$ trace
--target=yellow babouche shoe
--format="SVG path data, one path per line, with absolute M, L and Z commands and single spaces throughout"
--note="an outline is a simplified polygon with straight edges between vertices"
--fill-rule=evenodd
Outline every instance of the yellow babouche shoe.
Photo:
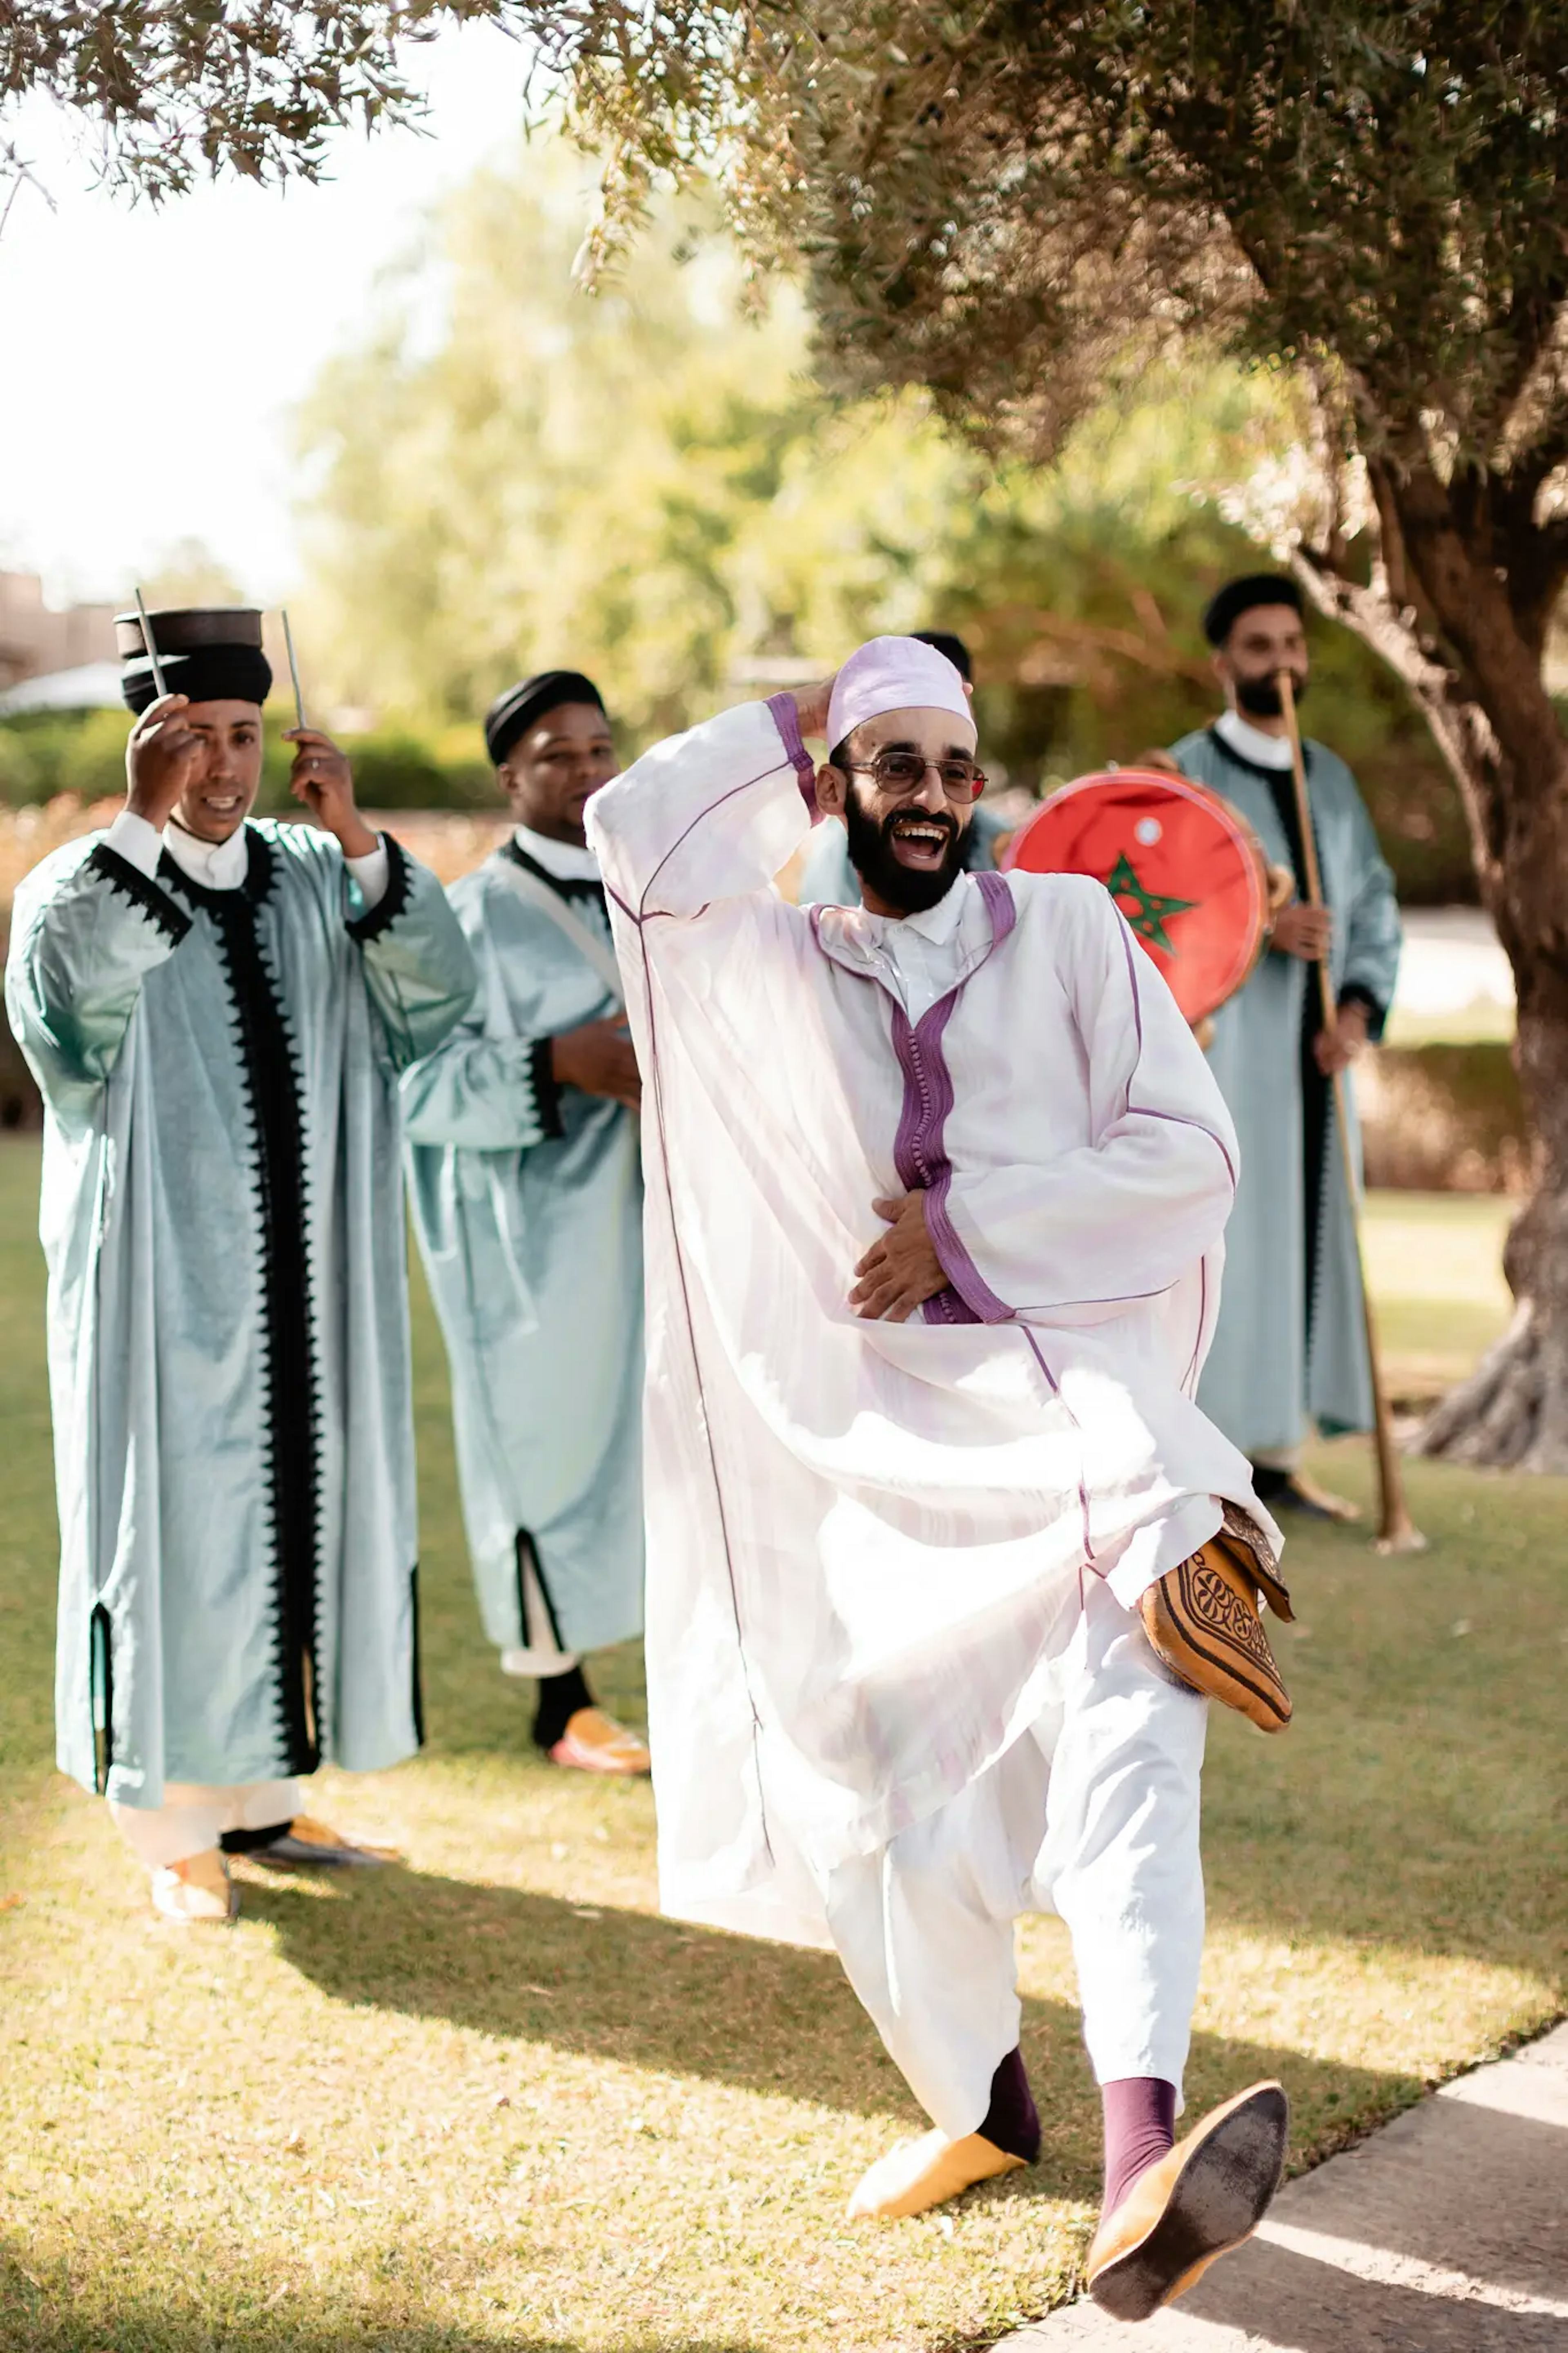
M 1278 2082 L 1259 2082 L 1211 2112 L 1163 2158 L 1138 2177 L 1114 2212 L 1101 2218 L 1087 2260 L 1088 2284 L 1094 2302 L 1121 2321 L 1141 2322 L 1184 2294 L 1218 2257 L 1245 2242 L 1256 2230 L 1279 2184 L 1287 2148 L 1289 2109 L 1286 2093 Z
M 557 1765 L 599 1774 L 621 1777 L 647 1776 L 651 1771 L 651 1758 L 647 1744 L 595 1705 L 578 1709 L 569 1717 L 563 1736 L 548 1749 L 549 1757 Z
M 848 2219 L 896 2219 L 915 2215 L 952 2200 L 979 2183 L 1020 2168 L 1026 2160 L 999 2148 L 976 2132 L 954 2139 L 936 2128 L 920 2138 L 900 2144 L 868 2168 L 852 2195 L 847 2211 Z
M 219 1851 L 213 1848 L 154 1871 L 151 1889 L 153 1905 L 159 1916 L 176 1925 L 226 1925 L 237 1915 L 239 1897 L 230 1880 L 226 1862 Z

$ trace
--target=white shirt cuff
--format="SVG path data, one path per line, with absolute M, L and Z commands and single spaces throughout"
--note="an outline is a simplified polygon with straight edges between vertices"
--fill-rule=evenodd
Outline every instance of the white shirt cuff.
M 389 881 L 389 858 L 384 843 L 378 839 L 376 849 L 358 858 L 346 858 L 345 864 L 359 891 L 363 912 L 368 914 L 384 896 Z
M 150 881 L 155 879 L 162 851 L 162 833 L 145 818 L 127 809 L 117 815 L 107 831 L 105 843 Z

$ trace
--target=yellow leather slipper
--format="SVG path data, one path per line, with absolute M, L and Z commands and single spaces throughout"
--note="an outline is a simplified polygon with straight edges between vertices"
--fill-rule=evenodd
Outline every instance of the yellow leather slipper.
M 1116 2211 L 1100 2221 L 1088 2257 L 1088 2288 L 1097 2305 L 1121 2321 L 1139 2322 L 1182 2295 L 1214 2261 L 1251 2237 L 1279 2185 L 1288 2141 L 1289 2105 L 1279 2083 L 1265 2080 L 1213 2110 L 1162 2159 L 1140 2175 Z
M 915 2215 L 952 2200 L 976 2184 L 1021 2168 L 1025 2160 L 1000 2149 L 977 2133 L 952 2139 L 937 2128 L 918 2139 L 901 2143 L 876 2162 L 862 2178 L 847 2204 L 847 2219 L 897 2219 Z

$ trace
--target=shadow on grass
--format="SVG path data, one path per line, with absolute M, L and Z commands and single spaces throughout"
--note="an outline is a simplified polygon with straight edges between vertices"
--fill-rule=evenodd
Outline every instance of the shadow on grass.
M 684 2075 L 882 2121 L 898 2133 L 925 2127 L 921 2115 L 831 1956 L 724 1935 L 630 1910 L 577 1907 L 557 1897 L 392 1870 L 335 1884 L 328 1895 L 256 1873 L 245 1879 L 244 1914 L 275 1927 L 282 1957 L 331 1997 L 676 2077 Z M 1316 2157 L 1408 2104 L 1422 2088 L 1414 2078 L 1332 2063 L 1236 2038 L 1196 2035 L 1186 2085 L 1193 2115 L 1260 2077 L 1279 2075 L 1300 2114 L 1302 2147 Z M 1077 2007 L 1028 1999 L 1021 2039 L 1043 2120 L 1042 2162 L 1015 2185 L 1018 2193 L 1093 2202 L 1100 2190 L 1100 2104 L 1082 2044 Z
M 43 2263 L 16 2242 L 0 2241 L 0 2343 L 7 2353 L 471 2353 L 491 2345 L 510 2353 L 582 2353 L 580 2337 L 519 2328 L 513 2318 L 498 2316 L 489 2327 L 460 2326 L 421 2312 L 416 2299 L 394 2288 L 380 2294 L 359 2279 L 336 2293 L 291 2288 L 280 2297 L 272 2275 L 258 2264 L 252 2302 L 237 2295 L 220 2314 L 214 2311 L 205 2264 L 193 2274 L 170 2272 L 166 2242 L 124 2235 L 107 2247 L 95 2242 L 90 2262 Z M 634 2332 L 618 2340 L 617 2353 L 763 2353 L 753 2337 L 700 2336 Z M 232 2264 L 232 2249 L 213 2247 L 211 2272 L 219 2276 Z M 132 2272 L 155 2284 L 132 2290 L 121 2283 Z

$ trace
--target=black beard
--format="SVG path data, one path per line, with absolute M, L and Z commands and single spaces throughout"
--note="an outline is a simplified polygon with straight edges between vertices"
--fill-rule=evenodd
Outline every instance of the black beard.
M 1282 715 L 1283 705 L 1276 676 L 1268 675 L 1253 679 L 1237 681 L 1235 689 L 1237 704 L 1246 714 L 1257 718 L 1277 718 Z M 1304 698 L 1309 686 L 1306 678 L 1293 678 L 1294 699 L 1298 705 Z
M 909 811 L 900 810 L 879 823 L 866 814 L 852 783 L 846 799 L 845 815 L 849 857 L 864 888 L 868 886 L 880 901 L 908 916 L 935 906 L 947 893 L 963 868 L 964 835 L 954 818 L 947 812 L 936 815 L 921 810 L 921 818 L 948 828 L 950 838 L 942 865 L 925 871 L 909 868 L 897 859 L 891 845 L 890 828 Z

